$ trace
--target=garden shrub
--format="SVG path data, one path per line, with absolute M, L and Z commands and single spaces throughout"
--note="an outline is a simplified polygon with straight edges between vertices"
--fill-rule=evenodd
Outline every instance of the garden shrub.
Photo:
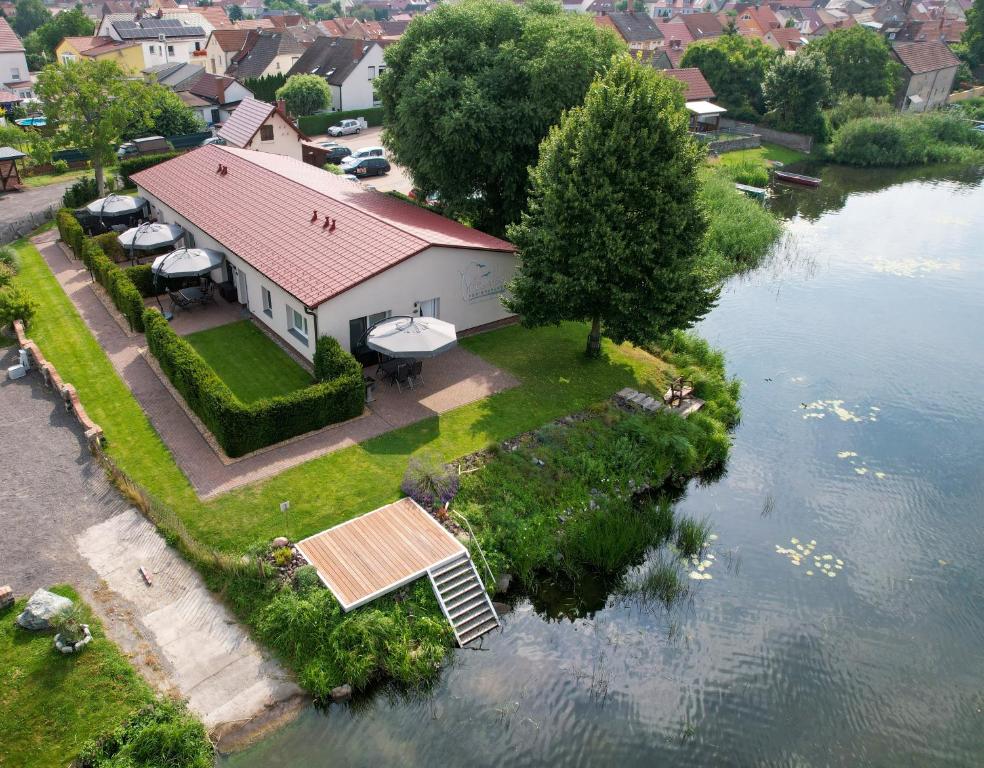
M 150 264 L 125 267 L 123 271 L 126 276 L 134 285 L 144 298 L 149 298 L 164 293 L 164 288 L 160 281 L 155 289 L 154 275 Z
M 314 375 L 316 380 L 320 382 L 333 380 L 345 376 L 361 375 L 362 371 L 358 363 L 350 353 L 343 349 L 337 340 L 330 336 L 322 336 L 317 339 L 314 357 Z
M 78 221 L 73 212 L 67 208 L 59 209 L 56 215 L 56 222 L 59 232 L 61 240 L 71 249 L 76 258 L 81 258 L 81 254 L 82 242 L 85 235 L 81 225 Z
M 315 567 L 311 565 L 306 565 L 297 569 L 294 573 L 294 583 L 298 593 L 303 594 L 310 590 L 321 587 L 322 583 Z
M 858 94 L 842 95 L 835 105 L 826 111 L 827 119 L 832 130 L 836 130 L 851 120 L 866 117 L 874 117 L 883 118 L 895 115 L 895 108 L 887 98 L 864 97 Z
M 31 296 L 21 289 L 13 285 L 6 285 L 0 288 L 0 328 L 11 325 L 13 321 L 19 319 L 24 321 L 25 325 L 29 325 L 37 310 L 38 304 Z
M 94 200 L 98 197 L 98 188 L 95 178 L 86 176 L 81 178 L 69 187 L 65 192 L 63 196 L 63 204 L 68 208 L 76 208 L 85 205 Z
M 237 457 L 269 445 L 360 415 L 364 404 L 364 386 L 359 366 L 349 366 L 350 371 L 334 379 L 320 382 L 288 394 L 247 404 L 240 401 L 194 348 L 184 339 L 176 335 L 162 315 L 150 308 L 142 314 L 149 349 L 169 379 L 230 457 Z
M 154 166 L 163 162 L 169 160 L 182 154 L 182 152 L 173 151 L 154 154 L 132 157 L 121 160 L 119 167 L 119 174 L 123 187 L 131 186 L 131 176 L 138 172 Z
M 410 458 L 401 486 L 401 491 L 427 510 L 433 510 L 451 501 L 457 493 L 459 485 L 459 476 L 454 468 L 446 466 L 435 457 L 426 456 Z
M 5 263 L 0 260 L 0 288 L 8 285 L 16 274 L 14 268 Z
M 937 112 L 917 115 L 896 115 L 885 118 L 868 117 L 850 120 L 834 133 L 830 147 L 831 158 L 836 162 L 856 166 L 894 167 L 953 162 L 979 162 L 984 159 L 984 133 L 974 130 L 971 123 L 952 113 Z
M 117 308 L 127 320 L 131 330 L 140 332 L 144 331 L 143 320 L 144 307 L 143 298 L 138 290 L 126 275 L 124 270 L 110 260 L 93 238 L 84 238 L 81 250 L 82 261 L 98 283 L 104 287 Z
M 63 174 L 69 172 L 69 165 L 67 161 L 63 159 L 59 159 L 51 161 L 52 174 Z
M 15 274 L 18 270 L 18 260 L 16 254 L 12 248 L 5 246 L 0 247 L 0 264 L 10 267 Z
M 122 245 L 119 240 L 118 236 L 113 232 L 108 232 L 91 237 L 92 239 L 102 250 L 105 254 L 112 262 L 118 263 L 126 259 L 126 254 Z

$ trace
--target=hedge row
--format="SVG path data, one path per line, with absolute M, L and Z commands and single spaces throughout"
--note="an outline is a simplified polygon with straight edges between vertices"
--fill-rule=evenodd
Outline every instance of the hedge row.
M 326 133 L 328 127 L 337 123 L 342 120 L 361 117 L 365 119 L 369 127 L 381 126 L 383 122 L 383 111 L 381 107 L 359 110 L 332 112 L 298 117 L 298 127 L 301 132 L 309 136 Z
M 130 177 L 138 172 L 183 154 L 183 152 L 173 151 L 167 152 L 133 157 L 124 159 L 120 162 L 119 169 L 119 174 L 125 188 L 131 185 Z
M 56 222 L 61 240 L 69 246 L 76 258 L 81 258 L 81 253 L 82 243 L 85 236 L 83 229 L 71 210 L 65 208 L 61 208 L 56 215 Z
M 155 289 L 154 278 L 150 264 L 143 264 L 124 268 L 124 273 L 137 289 L 143 297 L 148 298 L 164 293 L 164 289 L 163 285 L 159 283 L 159 287 Z
M 140 292 L 128 277 L 126 271 L 110 260 L 96 241 L 91 238 L 84 238 L 81 253 L 82 260 L 93 276 L 107 291 L 116 307 L 126 318 L 132 330 L 140 332 L 144 330 L 143 323 L 144 303 Z
M 240 401 L 207 363 L 186 340 L 176 335 L 162 315 L 154 309 L 144 311 L 143 321 L 149 349 L 159 362 L 163 371 L 188 404 L 212 433 L 227 455 L 235 457 L 361 414 L 364 400 L 364 386 L 358 365 L 333 364 L 332 370 L 344 370 L 341 376 L 288 394 L 247 404 Z

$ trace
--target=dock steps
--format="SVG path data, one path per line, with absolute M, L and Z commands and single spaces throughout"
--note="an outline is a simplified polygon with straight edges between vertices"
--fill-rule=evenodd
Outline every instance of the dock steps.
M 468 553 L 464 553 L 450 562 L 427 572 L 441 608 L 452 627 L 460 647 L 464 647 L 488 632 L 499 627 L 499 620 L 491 601 Z
M 662 401 L 645 393 L 639 392 L 627 386 L 615 394 L 615 400 L 620 402 L 629 407 L 651 413 L 662 411 L 673 413 L 685 418 L 703 407 L 705 401 L 693 396 L 692 387 L 683 388 L 683 399 L 676 405 L 671 405 L 667 402 L 672 394 L 670 390 L 665 393 Z

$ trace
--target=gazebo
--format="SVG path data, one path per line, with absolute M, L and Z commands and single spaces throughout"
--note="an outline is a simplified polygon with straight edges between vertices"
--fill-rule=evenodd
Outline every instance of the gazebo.
M 26 157 L 26 154 L 12 147 L 7 146 L 5 147 L 0 147 L 0 188 L 4 191 L 8 191 L 21 188 L 22 184 L 17 165 L 17 161 Z

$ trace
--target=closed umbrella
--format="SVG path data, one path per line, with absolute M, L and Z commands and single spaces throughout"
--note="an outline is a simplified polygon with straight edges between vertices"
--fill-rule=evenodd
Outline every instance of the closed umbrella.
M 181 226 L 176 224 L 145 223 L 127 230 L 118 236 L 120 243 L 132 252 L 136 250 L 149 251 L 172 245 L 184 235 L 184 230 Z
M 453 324 L 430 317 L 411 317 L 401 316 L 388 319 L 377 324 L 367 331 L 366 345 L 373 350 L 395 358 L 416 358 L 437 356 L 456 345 L 456 332 Z
M 163 278 L 197 277 L 206 275 L 224 262 L 224 255 L 216 251 L 200 248 L 189 248 L 176 250 L 156 258 L 152 264 L 152 273 Z
M 144 198 L 137 196 L 111 194 L 105 197 L 96 200 L 86 206 L 87 211 L 92 214 L 98 216 L 112 217 L 130 215 L 135 214 L 148 204 Z

